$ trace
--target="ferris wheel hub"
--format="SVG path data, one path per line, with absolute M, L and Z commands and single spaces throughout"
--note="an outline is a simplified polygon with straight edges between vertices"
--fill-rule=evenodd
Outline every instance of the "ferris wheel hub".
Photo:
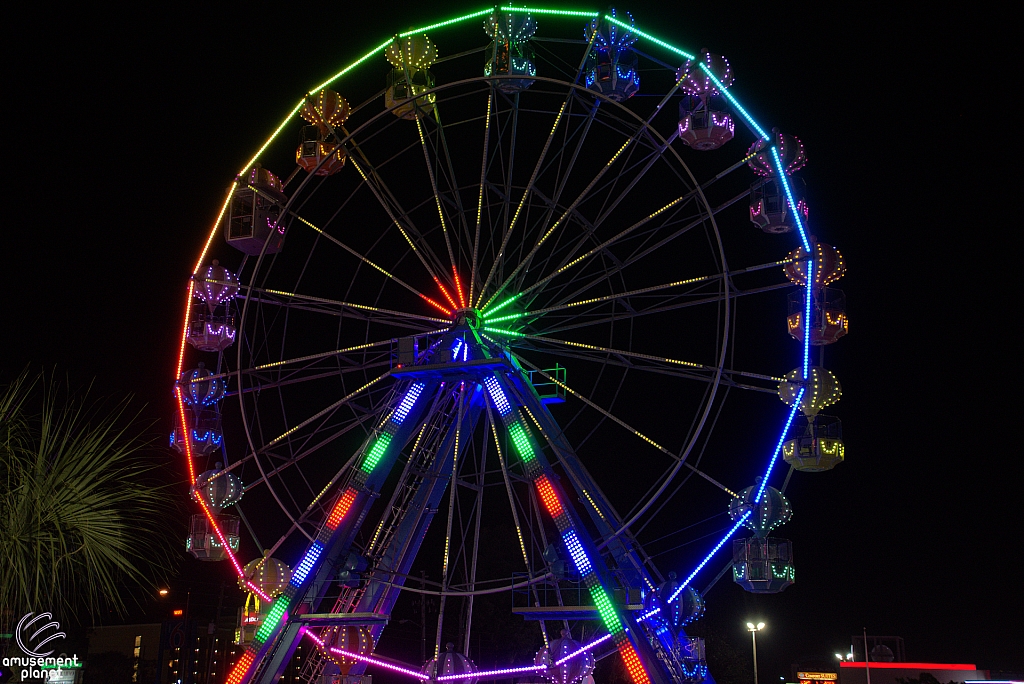
M 479 310 L 471 307 L 456 309 L 453 313 L 453 326 L 466 325 L 475 330 L 479 327 L 482 317 Z

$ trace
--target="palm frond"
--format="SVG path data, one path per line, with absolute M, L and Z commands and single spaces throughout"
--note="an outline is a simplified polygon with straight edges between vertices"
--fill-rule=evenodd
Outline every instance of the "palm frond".
M 0 387 L 0 482 L 7 486 L 0 493 L 0 558 L 7 560 L 7 570 L 0 574 L 0 604 L 16 615 L 32 610 L 50 610 L 67 618 L 97 615 L 103 607 L 122 612 L 132 594 L 153 586 L 174 563 L 169 523 L 177 518 L 169 483 L 157 453 L 146 438 L 129 398 L 111 402 L 92 401 L 90 389 L 74 394 L 41 375 L 31 379 L 26 371 L 7 387 Z

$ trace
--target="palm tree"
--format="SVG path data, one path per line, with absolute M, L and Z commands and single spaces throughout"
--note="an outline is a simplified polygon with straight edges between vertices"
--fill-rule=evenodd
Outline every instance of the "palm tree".
M 71 622 L 93 622 L 104 608 L 123 614 L 130 600 L 165 576 L 175 562 L 168 530 L 178 518 L 165 476 L 137 416 L 130 408 L 131 397 L 116 401 L 95 401 L 88 390 L 73 394 L 40 374 L 32 378 L 27 370 L 11 383 L 0 387 L 0 557 L 5 563 L 0 579 L 0 631 L 10 632 L 11 622 L 30 611 L 49 611 Z

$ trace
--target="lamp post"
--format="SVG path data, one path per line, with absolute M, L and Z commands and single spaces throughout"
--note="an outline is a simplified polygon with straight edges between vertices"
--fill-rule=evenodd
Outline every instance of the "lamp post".
M 746 625 L 748 630 L 752 636 L 753 659 L 754 667 L 754 684 L 757 684 L 758 680 L 757 669 L 756 642 L 756 633 L 765 627 L 765 622 L 758 622 L 756 625 L 749 621 Z

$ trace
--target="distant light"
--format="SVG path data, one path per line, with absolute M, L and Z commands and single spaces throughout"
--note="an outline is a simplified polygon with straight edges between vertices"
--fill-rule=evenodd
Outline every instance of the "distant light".
M 165 589 L 160 589 L 158 592 L 160 596 L 165 596 L 169 593 L 168 590 L 168 589 L 163 588 Z
M 183 614 L 183 610 L 181 609 L 176 609 L 172 611 L 172 616 L 182 616 Z
M 753 623 L 749 622 L 747 622 L 746 625 L 748 629 L 753 630 L 755 629 L 755 625 Z
M 840 660 L 843 660 L 844 658 L 843 654 L 835 653 L 835 657 Z
M 760 630 L 764 628 L 765 627 L 765 623 L 763 622 L 759 622 L 757 625 L 757 629 Z

